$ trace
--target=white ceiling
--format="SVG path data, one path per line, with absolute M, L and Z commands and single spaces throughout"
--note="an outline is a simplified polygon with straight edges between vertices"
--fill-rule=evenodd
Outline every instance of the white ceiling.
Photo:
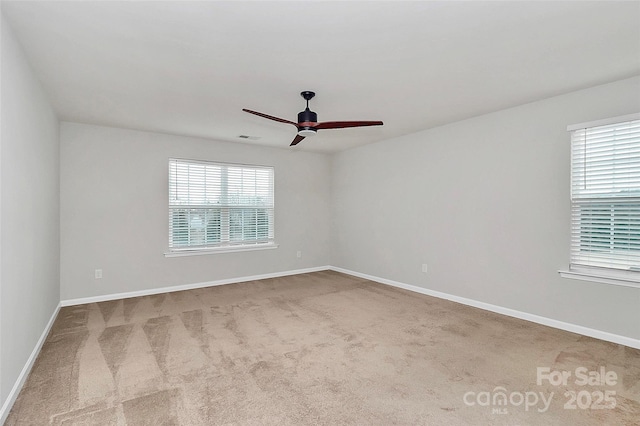
M 116 2 L 55 2 L 1 1 L 1 7 L 62 120 L 155 131 L 246 143 L 238 135 L 257 136 L 256 144 L 287 148 L 296 131 L 293 126 L 274 122 L 242 112 L 243 107 L 294 121 L 305 104 L 299 93 L 308 89 L 318 93 L 311 106 L 321 121 L 346 120 L 383 120 L 385 126 L 321 131 L 292 149 L 334 152 L 583 88 L 640 74 L 640 2 L 455 2 L 445 1 L 401 2 L 216 2 L 212 1 Z

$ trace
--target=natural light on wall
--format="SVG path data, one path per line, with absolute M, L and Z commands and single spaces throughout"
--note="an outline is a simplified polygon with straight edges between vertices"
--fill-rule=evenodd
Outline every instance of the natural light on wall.
M 638 282 L 640 273 L 640 115 L 635 114 L 615 119 L 604 120 L 586 125 L 568 126 L 571 133 L 571 233 L 570 270 L 614 276 Z
M 243 249 L 274 248 L 274 171 L 273 167 L 208 162 L 192 160 L 169 159 L 169 254 L 198 254 Z

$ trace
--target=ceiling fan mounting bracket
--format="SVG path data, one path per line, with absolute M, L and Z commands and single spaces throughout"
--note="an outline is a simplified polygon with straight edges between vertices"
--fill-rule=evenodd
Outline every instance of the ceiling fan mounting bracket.
M 308 101 L 312 99 L 315 95 L 315 92 L 311 91 L 303 91 L 302 93 L 301 91 L 301 96 L 306 100 Z

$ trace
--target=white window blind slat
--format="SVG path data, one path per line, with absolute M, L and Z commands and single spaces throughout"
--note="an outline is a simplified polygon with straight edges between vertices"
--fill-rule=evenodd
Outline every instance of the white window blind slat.
M 571 138 L 571 267 L 582 267 L 634 271 L 640 270 L 640 120 L 634 120 L 572 130 Z
M 274 171 L 273 167 L 207 162 L 193 160 L 169 159 L 169 247 L 171 251 L 197 250 L 210 249 L 229 246 L 265 244 L 274 242 Z

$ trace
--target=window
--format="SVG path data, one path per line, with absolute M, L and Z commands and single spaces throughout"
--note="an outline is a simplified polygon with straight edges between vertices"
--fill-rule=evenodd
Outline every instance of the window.
M 234 249 L 263 248 L 274 245 L 274 169 L 269 167 L 207 162 L 190 160 L 169 159 L 169 247 L 171 252 L 209 252 Z
M 570 126 L 571 136 L 571 244 L 570 261 L 572 270 L 588 270 L 599 274 L 625 271 L 625 279 L 638 281 L 640 268 L 640 113 L 629 116 L 583 125 Z

